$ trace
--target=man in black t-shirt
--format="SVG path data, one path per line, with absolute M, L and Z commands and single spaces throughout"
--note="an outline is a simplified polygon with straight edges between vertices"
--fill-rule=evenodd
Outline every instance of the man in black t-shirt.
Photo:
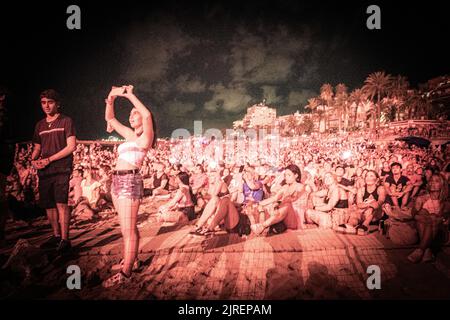
M 385 201 L 389 204 L 393 206 L 402 208 L 406 206 L 409 200 L 409 195 L 412 188 L 411 182 L 406 176 L 402 175 L 402 167 L 400 163 L 396 162 L 391 164 L 391 170 L 392 174 L 387 177 L 384 184 L 386 191 L 387 196 Z
M 356 189 L 354 186 L 354 182 L 349 180 L 344 177 L 345 173 L 345 170 L 343 166 L 339 165 L 335 168 L 335 170 L 336 180 L 341 190 L 348 193 L 348 200 L 349 204 L 353 204 L 356 194 Z
M 69 237 L 69 230 L 70 214 L 68 206 L 68 201 L 69 181 L 72 169 L 73 156 L 76 146 L 75 128 L 72 119 L 60 113 L 59 109 L 60 105 L 60 101 L 58 93 L 52 89 L 41 92 L 40 99 L 42 109 L 47 116 L 36 124 L 33 138 L 34 148 L 32 156 L 33 166 L 38 169 L 39 185 L 40 205 L 46 209 L 47 215 L 53 230 L 53 237 L 45 244 L 49 246 L 57 245 L 58 252 L 63 253 L 71 248 Z

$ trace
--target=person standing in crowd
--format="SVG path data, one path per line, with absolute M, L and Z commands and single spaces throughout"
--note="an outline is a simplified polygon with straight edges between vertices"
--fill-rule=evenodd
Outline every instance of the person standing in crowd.
M 108 131 L 114 130 L 127 140 L 119 146 L 116 166 L 113 172 L 112 187 L 111 191 L 114 206 L 118 214 L 123 238 L 123 250 L 124 260 L 121 271 L 104 281 L 102 285 L 107 288 L 120 284 L 124 282 L 131 277 L 132 269 L 138 254 L 139 242 L 139 232 L 137 226 L 137 217 L 141 200 L 143 196 L 143 179 L 140 173 L 141 166 L 148 150 L 154 147 L 156 142 L 154 117 L 144 104 L 137 98 L 133 92 L 133 86 L 124 86 L 120 87 L 113 87 L 106 100 L 105 116 L 108 126 Z M 131 111 L 129 117 L 130 128 L 122 124 L 116 119 L 114 111 L 114 102 L 117 97 L 123 97 L 127 99 L 132 103 L 134 107 Z
M 53 237 L 44 245 L 52 247 L 57 244 L 57 251 L 60 253 L 67 253 L 71 247 L 69 236 L 70 213 L 68 205 L 69 182 L 72 169 L 73 159 L 73 153 L 76 148 L 76 133 L 74 124 L 71 118 L 61 113 L 60 108 L 61 101 L 58 92 L 53 89 L 44 90 L 40 95 L 40 101 L 42 109 L 47 116 L 36 124 L 33 138 L 34 148 L 32 155 L 32 163 L 34 168 L 38 170 L 39 184 L 39 198 L 40 204 L 46 211 L 48 218 L 53 230 Z

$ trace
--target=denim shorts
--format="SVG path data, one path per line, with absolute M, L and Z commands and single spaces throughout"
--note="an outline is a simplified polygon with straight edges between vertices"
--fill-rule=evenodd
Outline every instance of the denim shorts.
M 143 179 L 140 173 L 120 175 L 114 175 L 113 173 L 112 180 L 111 192 L 115 197 L 119 198 L 119 197 L 132 199 L 134 200 L 138 199 L 142 199 L 144 192 Z

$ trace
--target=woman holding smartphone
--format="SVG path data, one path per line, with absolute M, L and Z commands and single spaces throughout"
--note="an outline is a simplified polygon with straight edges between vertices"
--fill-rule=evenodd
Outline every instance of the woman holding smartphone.
M 140 204 L 143 194 L 143 181 L 140 171 L 143 161 L 149 149 L 155 146 L 156 139 L 155 130 L 154 119 L 151 113 L 133 93 L 133 86 L 113 87 L 106 100 L 105 119 L 108 124 L 108 132 L 114 130 L 127 140 L 118 147 L 118 158 L 113 174 L 111 192 L 114 206 L 118 214 L 123 240 L 123 262 L 120 272 L 103 282 L 103 286 L 108 288 L 124 282 L 131 277 L 133 265 L 137 257 L 139 245 L 139 233 L 137 227 L 137 217 Z M 134 106 L 130 113 L 129 118 L 130 127 L 125 126 L 116 119 L 114 111 L 114 102 L 117 97 L 122 97 L 128 99 Z

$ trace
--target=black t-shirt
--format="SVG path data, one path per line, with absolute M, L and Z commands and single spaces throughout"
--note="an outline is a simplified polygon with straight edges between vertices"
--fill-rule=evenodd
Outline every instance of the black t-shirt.
M 390 186 L 395 185 L 396 187 L 397 192 L 402 192 L 409 181 L 409 179 L 405 176 L 401 175 L 397 182 L 394 179 L 392 175 L 390 175 L 386 178 L 385 183 L 388 183 Z
M 169 180 L 168 176 L 164 173 L 159 179 L 155 173 L 153 183 L 154 188 L 157 188 L 161 186 L 162 182 L 162 181 L 167 180 L 167 182 L 164 188 L 162 189 L 167 190 L 169 190 Z
M 36 124 L 33 139 L 33 143 L 41 145 L 41 158 L 47 158 L 59 152 L 67 146 L 67 138 L 76 135 L 75 128 L 72 119 L 62 114 L 60 114 L 57 119 L 50 123 L 47 122 L 45 118 L 40 121 Z M 38 173 L 47 173 L 70 172 L 72 168 L 73 160 L 73 156 L 71 153 L 69 156 L 55 161 L 51 163 L 45 168 Z

